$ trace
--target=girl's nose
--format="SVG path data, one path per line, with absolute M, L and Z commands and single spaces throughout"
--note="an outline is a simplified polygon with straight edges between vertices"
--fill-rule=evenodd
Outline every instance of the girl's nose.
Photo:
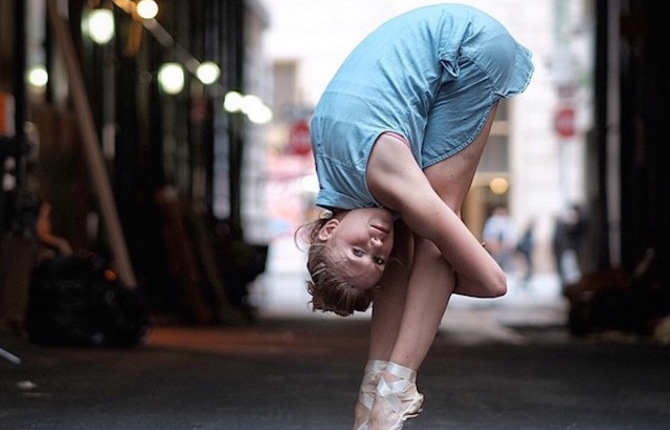
M 379 238 L 375 237 L 371 237 L 370 242 L 371 246 L 378 248 L 382 246 L 383 244 L 382 240 Z

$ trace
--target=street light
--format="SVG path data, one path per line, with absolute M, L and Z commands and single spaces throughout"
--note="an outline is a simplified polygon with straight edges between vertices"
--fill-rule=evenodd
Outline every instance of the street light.
M 257 124 L 264 124 L 269 122 L 272 118 L 272 112 L 263 102 L 258 96 L 250 95 L 246 95 L 242 97 L 242 102 L 241 109 L 243 113 L 245 113 L 250 121 Z
M 140 0 L 137 4 L 136 11 L 139 17 L 147 20 L 152 19 L 156 17 L 158 13 L 158 7 L 157 3 L 153 0 Z
M 225 95 L 224 102 L 224 108 L 227 112 L 232 113 L 240 111 L 242 108 L 242 102 L 243 96 L 238 92 L 234 91 L 230 91 Z
M 103 8 L 95 9 L 90 12 L 88 16 L 86 28 L 91 39 L 96 43 L 102 45 L 106 44 L 113 38 L 115 30 L 114 18 L 111 10 Z
M 499 195 L 505 194 L 509 188 L 509 182 L 504 178 L 500 177 L 496 177 L 491 180 L 489 184 L 489 187 L 494 194 Z
M 47 70 L 42 66 L 38 66 L 31 69 L 28 73 L 28 81 L 32 86 L 37 88 L 41 88 L 45 87 L 48 82 L 49 76 Z
M 235 91 L 230 91 L 225 95 L 224 102 L 224 108 L 227 112 L 232 113 L 241 112 L 245 114 L 251 122 L 258 124 L 265 124 L 272 120 L 272 113 L 271 109 L 267 107 L 259 97 L 252 95 L 243 95 Z
M 272 119 L 272 113 L 271 109 L 262 103 L 254 106 L 250 111 L 246 113 L 250 121 L 256 124 L 264 124 L 269 123 Z
M 158 78 L 161 89 L 166 93 L 172 95 L 178 94 L 183 90 L 185 79 L 183 68 L 179 63 L 171 62 L 162 65 L 158 74 Z
M 198 66 L 196 70 L 196 75 L 201 82 L 206 85 L 209 85 L 215 82 L 219 77 L 221 73 L 219 66 L 215 63 L 210 61 L 205 61 Z

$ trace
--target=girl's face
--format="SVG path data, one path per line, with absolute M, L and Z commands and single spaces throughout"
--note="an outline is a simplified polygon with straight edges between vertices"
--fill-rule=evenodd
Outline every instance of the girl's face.
M 329 220 L 321 229 L 318 236 L 321 241 L 328 244 L 335 271 L 346 281 L 359 288 L 367 289 L 377 285 L 384 271 L 393 247 L 393 219 L 391 214 L 388 210 L 380 208 L 364 208 L 351 210 L 336 218 Z

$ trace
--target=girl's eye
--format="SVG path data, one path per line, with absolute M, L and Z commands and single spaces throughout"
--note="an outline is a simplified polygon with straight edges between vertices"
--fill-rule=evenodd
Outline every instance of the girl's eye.
M 380 265 L 384 265 L 385 263 L 385 259 L 382 257 L 376 257 L 375 260 L 376 264 Z
M 361 249 L 357 248 L 353 248 L 352 252 L 353 252 L 354 255 L 358 257 L 361 257 L 365 254 L 364 253 Z

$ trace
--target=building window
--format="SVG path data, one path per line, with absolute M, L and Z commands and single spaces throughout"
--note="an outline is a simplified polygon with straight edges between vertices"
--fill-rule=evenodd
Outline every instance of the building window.
M 494 123 L 477 172 L 486 173 L 494 172 L 499 173 L 509 173 L 510 169 L 509 156 L 509 101 L 505 100 L 501 100 L 498 106 Z
M 287 122 L 291 120 L 291 109 L 296 105 L 298 96 L 297 91 L 297 65 L 296 61 L 287 60 L 275 62 L 273 69 L 274 90 L 273 91 L 273 105 L 276 109 L 275 115 L 279 122 Z
M 494 172 L 503 173 L 509 172 L 509 164 L 508 135 L 491 135 L 489 137 L 487 145 L 482 156 L 478 171 L 484 173 Z

